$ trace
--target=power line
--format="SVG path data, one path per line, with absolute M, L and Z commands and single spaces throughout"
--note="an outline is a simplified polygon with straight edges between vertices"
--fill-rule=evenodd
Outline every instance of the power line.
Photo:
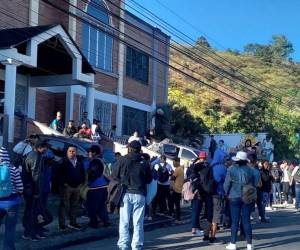
M 244 74 L 240 73 L 236 70 L 220 61 L 208 54 L 212 54 L 223 60 L 221 61 L 225 61 L 236 68 L 236 67 L 233 63 L 226 59 L 227 58 L 222 57 L 215 52 L 209 49 L 204 46 L 201 46 L 205 51 L 200 50 L 196 48 L 199 52 L 203 52 L 210 57 L 215 60 L 230 68 L 230 70 L 234 70 L 234 72 L 237 72 L 244 77 L 246 77 Z M 136 5 L 143 9 L 151 15 L 158 19 L 160 22 L 164 23 L 169 27 L 178 32 L 182 35 L 195 43 L 196 41 L 189 37 L 184 33 L 179 30 L 175 27 L 171 25 L 166 22 L 149 10 L 142 6 L 134 0 L 129 0 L 132 2 Z M 261 83 L 257 83 L 268 89 L 266 90 L 261 90 L 265 92 L 265 91 L 269 92 L 270 87 L 274 90 L 281 95 L 282 95 L 282 90 L 277 88 L 277 87 L 268 83 L 269 87 Z M 150 18 L 142 13 L 123 1 L 127 6 L 139 13 L 146 18 L 159 25 L 159 26 L 164 28 L 168 30 L 168 28 L 166 28 L 160 24 L 154 21 Z M 176 37 L 186 42 L 183 38 L 175 34 Z M 261 79 L 258 79 L 257 76 L 252 75 L 252 76 L 256 78 L 253 80 L 257 80 L 257 79 L 261 81 Z M 245 80 L 238 77 L 238 80 L 242 81 L 246 81 Z M 187 43 L 191 45 L 192 47 L 193 45 L 194 44 Z M 249 81 L 244 83 L 249 84 Z M 267 95 L 271 95 L 272 94 L 268 93 Z M 251 75 L 249 72 L 248 75 Z M 112 1 L 107 0 L 110 2 Z M 247 71 L 242 70 L 245 72 Z M 278 99 L 278 97 L 275 98 Z

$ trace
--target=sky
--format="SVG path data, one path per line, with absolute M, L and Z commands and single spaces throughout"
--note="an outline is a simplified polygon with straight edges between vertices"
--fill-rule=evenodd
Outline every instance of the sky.
M 253 43 L 268 44 L 274 34 L 284 34 L 293 45 L 295 52 L 290 56 L 296 61 L 300 62 L 300 0 L 134 0 L 161 18 L 165 21 L 195 40 L 202 35 L 206 37 L 212 47 L 222 50 L 229 48 L 233 50 L 238 50 L 242 51 L 246 44 Z M 128 10 L 149 22 L 151 22 L 142 15 L 129 7 L 131 6 L 139 10 L 144 13 L 145 10 L 140 9 L 130 0 L 126 0 Z M 174 35 L 172 39 L 179 41 Z M 168 32 L 161 28 L 162 31 Z M 178 18 L 178 14 L 182 19 Z

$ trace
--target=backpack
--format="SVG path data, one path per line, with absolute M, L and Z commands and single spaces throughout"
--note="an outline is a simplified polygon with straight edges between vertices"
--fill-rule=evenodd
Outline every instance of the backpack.
M 164 166 L 161 166 L 159 163 L 159 167 L 157 171 L 158 180 L 160 183 L 164 183 L 168 181 L 169 179 L 169 175 L 170 177 L 169 171 L 166 166 L 168 164 L 166 163 L 165 162 Z
M 182 191 L 182 194 L 185 201 L 189 201 L 193 200 L 193 199 L 195 195 L 193 192 L 193 188 L 191 183 L 192 182 L 188 181 L 184 183 Z
M 255 186 L 250 182 L 246 180 L 245 175 L 244 173 L 243 176 L 240 172 L 241 189 L 242 187 L 241 197 L 242 201 L 246 204 L 250 204 L 256 201 L 257 197 L 257 190 Z
M 10 174 L 10 166 L 7 164 L 0 164 L 0 198 L 4 198 L 8 197 L 12 194 L 13 188 L 13 187 Z
M 295 181 L 295 182 L 300 183 L 300 167 L 299 167 L 293 178 Z
M 203 169 L 203 170 L 199 172 L 200 182 L 200 188 L 199 192 L 203 194 L 211 194 L 214 192 L 215 182 L 213 177 L 212 168 L 208 166 Z

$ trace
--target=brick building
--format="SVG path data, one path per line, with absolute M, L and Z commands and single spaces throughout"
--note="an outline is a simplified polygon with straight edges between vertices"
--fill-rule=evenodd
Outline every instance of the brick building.
M 22 113 L 35 120 L 49 124 L 55 116 L 56 111 L 61 111 L 66 121 L 70 119 L 78 121 L 84 111 L 88 111 L 90 119 L 100 119 L 104 130 L 109 130 L 113 125 L 117 125 L 117 134 L 124 134 L 128 135 L 137 130 L 142 133 L 151 126 L 152 115 L 156 110 L 157 105 L 166 104 L 168 93 L 168 75 L 169 47 L 170 37 L 126 10 L 123 1 L 117 0 L 54 0 L 49 1 L 39 0 L 4 0 L 0 7 L 0 62 L 0 86 L 3 102 L 2 111 L 7 115 L 9 123 L 8 139 L 10 143 L 20 135 L 12 129 L 18 127 L 18 119 L 14 117 L 15 112 Z

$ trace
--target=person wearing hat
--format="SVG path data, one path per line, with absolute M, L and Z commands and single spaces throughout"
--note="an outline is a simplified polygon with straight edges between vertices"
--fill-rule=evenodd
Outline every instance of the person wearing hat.
M 251 211 L 253 207 L 253 202 L 249 203 L 245 203 L 243 196 L 243 187 L 247 185 L 252 185 L 255 189 L 258 185 L 258 181 L 256 177 L 252 168 L 247 165 L 249 161 L 247 157 L 247 152 L 239 151 L 232 159 L 235 163 L 232 167 L 228 169 L 224 184 L 224 189 L 229 198 L 230 207 L 232 223 L 231 226 L 231 238 L 230 243 L 226 247 L 226 249 L 233 250 L 237 249 L 236 242 L 240 219 L 242 219 L 243 227 L 245 232 L 245 236 L 247 243 L 247 250 L 253 250 L 254 248 L 252 244 L 252 229 L 250 219 Z
M 187 177 L 191 182 L 192 190 L 194 194 L 194 197 L 192 201 L 192 235 L 197 236 L 204 236 L 204 240 L 209 240 L 209 231 L 211 226 L 212 218 L 212 197 L 210 192 L 203 188 L 201 179 L 206 180 L 206 183 L 213 183 L 213 176 L 212 169 L 207 162 L 207 155 L 205 151 L 200 151 L 198 158 L 194 162 L 189 168 L 186 173 Z M 206 216 L 208 221 L 208 227 L 205 233 L 201 230 L 200 223 L 200 214 L 202 210 L 203 205 L 205 205 Z
M 125 193 L 121 201 L 120 207 L 119 232 L 118 249 L 124 250 L 130 248 L 130 233 L 129 229 L 131 217 L 133 218 L 133 235 L 131 244 L 131 248 L 135 250 L 143 248 L 144 234 L 144 217 L 146 202 L 147 184 L 151 183 L 152 179 L 152 172 L 150 166 L 149 161 L 144 161 L 141 154 L 141 144 L 137 141 L 133 141 L 128 144 L 128 154 L 119 159 L 113 169 L 113 172 L 111 176 L 112 179 L 118 179 L 125 188 Z

